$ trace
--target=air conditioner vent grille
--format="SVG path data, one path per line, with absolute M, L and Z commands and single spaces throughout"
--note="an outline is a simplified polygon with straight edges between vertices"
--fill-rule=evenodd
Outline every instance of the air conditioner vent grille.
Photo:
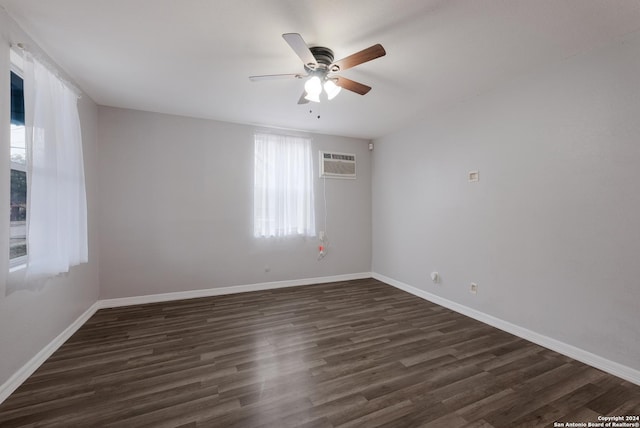
M 356 158 L 355 154 L 338 153 L 330 152 L 320 152 L 320 177 L 332 178 L 355 179 L 356 177 Z

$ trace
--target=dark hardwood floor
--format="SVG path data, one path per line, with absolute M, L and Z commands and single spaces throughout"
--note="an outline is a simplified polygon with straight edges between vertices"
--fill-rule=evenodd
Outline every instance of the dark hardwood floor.
M 0 406 L 0 426 L 123 427 L 463 427 L 553 426 L 554 421 L 597 422 L 597 416 L 640 415 L 640 387 L 372 279 L 344 282 L 100 310 Z

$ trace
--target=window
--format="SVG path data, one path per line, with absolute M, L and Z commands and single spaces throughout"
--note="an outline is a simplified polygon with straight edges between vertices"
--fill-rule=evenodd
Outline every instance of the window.
M 300 235 L 307 236 L 315 236 L 314 196 L 313 191 L 313 160 L 312 158 L 311 139 L 294 136 L 263 133 L 255 133 L 254 197 L 254 237 L 280 237 Z
M 11 124 L 10 147 L 11 166 L 10 199 L 10 254 L 11 266 L 22 264 L 26 261 L 27 249 L 26 235 L 27 205 L 27 161 L 25 139 L 26 135 L 25 126 L 24 87 L 22 77 L 12 71 L 10 75 L 11 85 Z
M 22 55 L 11 50 L 12 69 L 11 76 L 11 134 L 10 254 L 10 268 L 16 269 L 25 265 L 24 284 L 36 283 L 64 272 L 68 272 L 70 267 L 88 261 L 86 207 L 81 131 L 77 107 L 79 93 L 58 77 L 54 70 L 34 57 L 30 52 L 23 50 Z

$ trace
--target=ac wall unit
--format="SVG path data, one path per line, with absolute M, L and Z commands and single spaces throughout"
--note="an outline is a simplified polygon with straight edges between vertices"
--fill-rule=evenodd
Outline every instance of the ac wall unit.
M 351 154 L 331 152 L 326 152 L 320 151 L 319 160 L 320 158 L 320 178 L 327 178 L 356 179 L 356 158 L 355 154 Z

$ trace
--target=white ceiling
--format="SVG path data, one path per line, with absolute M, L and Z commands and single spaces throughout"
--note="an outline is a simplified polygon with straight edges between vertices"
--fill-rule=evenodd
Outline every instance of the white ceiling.
M 0 0 L 1 4 L 21 26 L 98 104 L 242 123 L 265 125 L 373 139 L 395 130 L 407 123 L 550 64 L 620 39 L 640 29 L 640 1 L 628 0 L 208 0 Z M 374 87 L 365 97 L 344 90 L 335 100 L 319 104 L 297 105 L 303 86 L 301 79 L 249 82 L 249 75 L 303 72 L 302 63 L 280 35 L 286 32 L 299 32 L 309 45 L 321 45 L 334 49 L 336 60 L 380 42 L 388 55 L 344 72 L 344 76 Z

